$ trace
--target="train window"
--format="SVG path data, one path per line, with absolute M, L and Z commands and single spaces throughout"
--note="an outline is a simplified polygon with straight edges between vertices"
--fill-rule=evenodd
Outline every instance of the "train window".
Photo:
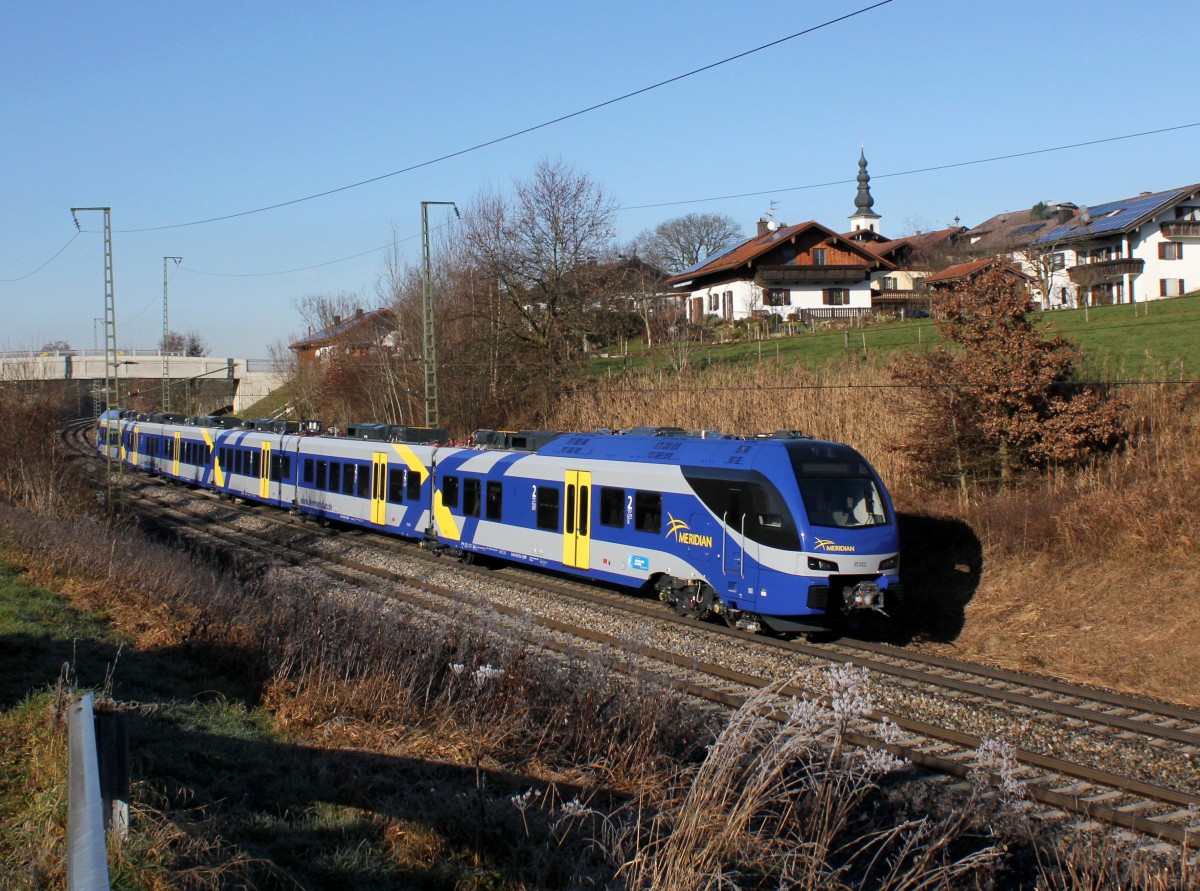
M 574 484 L 568 484 L 566 489 L 565 521 L 564 526 L 566 535 L 575 535 L 576 497 L 577 486 Z
M 304 459 L 303 480 L 306 483 L 311 485 L 314 481 L 314 461 L 310 458 Z
M 250 452 L 250 470 L 249 475 L 258 478 L 262 478 L 261 456 L 261 452 L 257 450 Z
M 600 521 L 602 525 L 620 528 L 625 525 L 625 490 L 601 487 L 599 504 L 600 508 Z
M 697 495 L 718 521 L 723 521 L 731 532 L 745 535 L 749 540 L 778 549 L 795 551 L 800 549 L 800 541 L 792 507 L 788 505 L 777 486 L 761 473 L 756 471 L 707 468 L 684 468 L 685 478 Z
M 270 461 L 270 479 L 277 482 L 280 478 L 281 464 L 281 456 L 272 454 Z
M 579 523 L 578 534 L 581 536 L 587 536 L 589 527 L 589 486 L 581 486 L 579 490 Z
M 281 479 L 285 480 L 289 480 L 292 474 L 291 467 L 291 456 L 289 455 L 282 456 L 281 473 Z
M 480 513 L 480 495 L 481 485 L 478 479 L 466 478 L 463 483 L 463 512 L 465 516 L 478 517 Z
M 538 486 L 536 500 L 536 524 L 538 528 L 555 531 L 559 530 L 559 509 L 560 493 L 557 488 L 546 486 Z
M 404 473 L 402 469 L 398 468 L 394 468 L 388 470 L 388 480 L 387 501 L 397 504 L 403 503 L 403 479 Z
M 486 491 L 486 517 L 490 520 L 500 520 L 502 516 L 502 483 L 495 481 L 488 481 Z
M 453 508 L 458 506 L 458 500 L 459 481 L 457 476 L 447 476 L 443 478 L 442 487 L 442 501 L 444 506 L 448 508 Z
M 364 465 L 360 465 L 357 470 L 356 487 L 356 493 L 359 498 L 370 498 L 370 468 Z
M 341 491 L 341 466 L 339 462 L 329 462 L 329 472 L 328 491 L 337 493 Z
M 421 474 L 411 470 L 405 470 L 407 493 L 407 499 L 411 501 L 419 501 L 421 497 Z
M 741 488 L 729 488 L 727 511 L 722 518 L 729 528 L 744 534 L 746 525 L 746 515 L 743 503 L 743 493 Z
M 356 472 L 357 466 L 353 463 L 347 462 L 343 465 L 342 484 L 342 491 L 347 494 L 356 494 Z
M 634 503 L 634 526 L 640 531 L 661 534 L 662 530 L 662 497 L 660 493 L 640 492 L 635 492 Z
M 802 478 L 798 480 L 806 511 L 813 525 L 839 528 L 884 525 L 888 522 L 886 509 L 874 480 L 868 477 L 846 477 L 842 478 Z
M 320 490 L 325 490 L 327 486 L 328 462 L 323 460 L 316 461 L 316 468 L 315 487 Z

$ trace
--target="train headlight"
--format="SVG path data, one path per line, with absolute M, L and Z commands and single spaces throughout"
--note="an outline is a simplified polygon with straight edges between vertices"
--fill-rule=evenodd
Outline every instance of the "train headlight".
M 839 568 L 837 562 L 822 559 L 818 557 L 808 556 L 808 569 L 829 572 L 838 572 Z
M 879 567 L 879 571 L 893 570 L 897 569 L 899 564 L 899 556 L 895 555 L 880 562 Z

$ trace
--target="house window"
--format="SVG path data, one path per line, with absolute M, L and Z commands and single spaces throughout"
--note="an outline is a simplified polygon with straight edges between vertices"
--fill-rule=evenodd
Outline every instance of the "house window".
M 723 294 L 723 314 L 726 321 L 732 321 L 733 317 L 733 291 L 725 291 Z
M 898 290 L 896 277 L 883 277 L 881 280 L 881 290 Z
M 812 250 L 813 265 L 820 266 L 826 265 L 826 257 L 827 253 L 825 248 L 816 248 Z
M 1048 255 L 1046 262 L 1047 268 L 1050 272 L 1065 269 L 1065 255 L 1061 252 Z
M 823 290 L 823 305 L 838 306 L 849 304 L 849 294 L 848 289 L 842 288 L 828 288 Z
M 720 309 L 720 295 L 716 292 L 711 292 L 708 296 L 708 311 L 712 313 L 717 313 Z
M 1158 258 L 1161 260 L 1182 260 L 1182 244 L 1173 242 L 1160 242 L 1158 246 Z
M 767 291 L 767 306 L 791 306 L 791 293 L 790 289 L 782 288 L 774 288 Z
M 1180 206 L 1175 209 L 1175 218 L 1178 220 L 1184 220 L 1195 221 L 1200 220 L 1200 207 L 1192 206 Z
M 1183 279 L 1160 279 L 1160 296 L 1166 297 L 1181 296 L 1185 293 L 1185 285 Z

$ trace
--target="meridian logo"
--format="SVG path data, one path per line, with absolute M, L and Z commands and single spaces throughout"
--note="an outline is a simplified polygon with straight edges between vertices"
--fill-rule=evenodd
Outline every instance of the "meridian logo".
M 822 549 L 828 552 L 854 552 L 856 547 L 852 546 L 835 544 L 832 540 L 824 539 L 815 539 L 815 549 Z
M 692 533 L 689 526 L 685 521 L 676 519 L 668 512 L 669 524 L 664 535 L 668 537 L 674 536 L 677 541 L 683 544 L 711 548 L 713 544 L 713 537 Z

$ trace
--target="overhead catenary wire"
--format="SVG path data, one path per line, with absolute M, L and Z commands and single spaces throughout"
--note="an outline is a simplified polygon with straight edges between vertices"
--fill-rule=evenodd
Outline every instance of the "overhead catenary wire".
M 1050 147 L 1010 153 L 972 160 L 948 163 L 887 173 L 871 174 L 872 181 L 940 171 L 1056 152 L 1200 127 L 1200 121 L 1178 125 Z M 719 201 L 852 184 L 857 181 L 853 178 L 742 193 L 648 204 L 622 206 L 620 210 L 638 210 Z
M 14 278 L 1 278 L 0 282 L 7 283 L 13 283 L 21 281 L 31 277 L 47 267 L 70 247 L 81 233 L 78 229 L 67 242 L 46 261 L 30 272 Z
M 1200 121 L 1165 127 L 1074 143 L 1010 153 L 978 159 L 948 163 L 888 173 L 872 174 L 872 179 L 893 178 L 997 162 L 1012 159 L 1069 150 L 1200 127 Z M 299 267 L 270 271 L 242 273 L 212 271 L 183 267 L 185 272 L 209 276 L 239 278 L 264 277 L 292 274 L 333 265 L 370 255 L 419 238 L 417 233 L 348 256 Z M 619 205 L 616 211 L 628 211 L 702 203 L 852 184 L 855 179 L 843 179 L 734 194 L 636 205 Z M 117 230 L 122 231 L 143 231 L 139 230 Z
M 384 174 L 302 197 L 248 210 L 185 222 L 148 227 L 114 230 L 120 233 L 149 232 L 196 226 L 248 216 L 295 205 L 378 182 L 468 154 L 587 114 L 680 81 L 816 32 L 890 4 L 895 0 L 879 0 L 872 4 L 761 45 L 618 96 L 522 129 L 449 153 Z

